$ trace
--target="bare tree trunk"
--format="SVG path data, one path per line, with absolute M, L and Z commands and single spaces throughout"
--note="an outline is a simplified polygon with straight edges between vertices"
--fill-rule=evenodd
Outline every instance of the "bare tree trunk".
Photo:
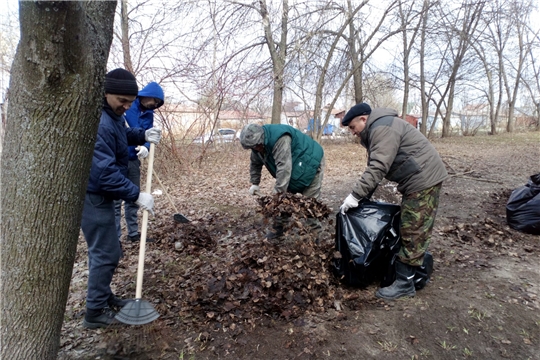
M 129 22 L 127 6 L 127 0 L 121 0 L 121 33 L 122 31 L 121 37 L 124 65 L 125 69 L 134 74 L 130 51 L 129 30 Z
M 1 306 L 1 358 L 13 360 L 44 359 L 56 359 L 75 254 L 84 199 L 99 119 L 99 110 L 103 96 L 102 87 L 113 30 L 113 24 L 116 2 L 50 2 L 22 1 L 19 5 L 21 36 L 12 69 L 10 87 L 10 98 L 1 167 L 1 262 L 2 268 L 0 286 Z
M 363 60 L 358 59 L 358 52 L 356 48 L 356 38 L 355 34 L 356 32 L 354 22 L 350 20 L 349 25 L 349 34 L 348 41 L 349 51 L 351 55 L 351 65 L 353 73 L 353 82 L 354 92 L 355 104 L 363 102 L 362 80 Z M 349 0 L 347 2 L 349 11 L 349 15 L 353 13 L 351 1 Z
M 400 0 L 398 4 L 399 10 L 399 15 L 401 24 L 403 51 L 403 80 L 404 84 L 403 93 L 403 100 L 402 105 L 401 116 L 405 121 L 408 109 L 408 101 L 410 90 L 410 77 L 409 66 L 410 55 L 424 17 L 427 17 L 428 5 L 425 1 L 422 10 L 420 14 L 417 14 L 418 18 L 417 24 L 411 29 L 409 26 L 415 16 L 410 17 L 413 10 L 414 1 L 409 9 L 403 9 L 403 0 Z M 412 34 L 410 39 L 408 39 L 408 35 L 411 30 Z
M 525 44 L 524 40 L 525 32 L 527 27 L 526 20 L 531 12 L 532 4 L 530 1 L 517 1 L 512 3 L 512 13 L 511 15 L 515 17 L 515 25 L 517 33 L 518 43 L 518 54 L 517 65 L 514 61 L 514 67 L 516 72 L 513 85 L 507 80 L 506 73 L 503 73 L 504 77 L 509 106 L 507 129 L 507 132 L 513 132 L 515 123 L 514 114 L 515 106 L 520 85 L 525 57 L 531 44 Z
M 448 81 L 447 92 L 449 96 L 448 101 L 448 106 L 443 120 L 442 137 L 448 137 L 451 133 L 451 116 L 453 108 L 453 99 L 455 91 L 455 84 L 457 80 L 457 76 L 464 58 L 467 51 L 470 39 L 473 37 L 479 22 L 484 3 L 479 2 L 465 5 L 465 12 L 461 29 L 458 31 L 459 41 L 457 52 L 453 60 L 452 71 Z
M 353 76 L 355 102 L 359 103 L 363 102 L 364 95 L 362 83 L 363 77 L 363 68 L 366 61 L 372 56 L 376 49 L 380 47 L 382 43 L 392 36 L 400 32 L 400 29 L 394 30 L 390 28 L 385 30 L 386 32 L 383 36 L 374 41 L 376 35 L 380 34 L 380 30 L 389 15 L 397 5 L 398 0 L 396 0 L 387 4 L 382 14 L 378 18 L 377 22 L 363 40 L 361 36 L 361 29 L 356 29 L 354 20 L 349 22 L 349 36 L 347 42 L 349 49 L 349 55 L 351 63 L 351 69 Z M 348 3 L 349 14 L 352 16 L 368 3 L 368 0 L 363 0 L 353 11 L 350 0 Z M 375 21 L 375 16 L 370 20 Z M 355 45 L 358 40 L 358 46 Z M 367 48 L 371 45 L 370 49 Z
M 283 93 L 285 85 L 284 82 L 284 72 L 287 54 L 288 13 L 289 9 L 288 0 L 282 0 L 282 7 L 281 37 L 277 46 L 274 41 L 268 12 L 266 2 L 266 0 L 260 0 L 260 13 L 262 17 L 266 42 L 268 46 L 273 66 L 274 82 L 274 86 L 271 124 L 279 124 L 281 121 L 281 117 Z
M 337 46 L 344 32 L 352 21 L 354 17 L 362 7 L 362 5 L 353 10 L 351 6 L 350 0 L 348 2 L 348 10 L 347 21 L 334 35 L 334 40 L 327 52 L 325 62 L 322 67 L 316 89 L 314 111 L 313 120 L 314 118 L 314 123 L 311 136 L 317 141 L 320 142 L 323 133 L 328 121 L 330 112 L 336 100 L 334 100 L 324 121 L 321 121 L 322 107 L 323 95 L 323 91 L 326 81 L 327 73 L 333 56 Z M 319 122 L 322 126 L 318 126 Z

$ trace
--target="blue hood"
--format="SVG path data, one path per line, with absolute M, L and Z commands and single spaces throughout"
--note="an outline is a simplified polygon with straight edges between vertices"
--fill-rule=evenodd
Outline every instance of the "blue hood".
M 164 101 L 164 94 L 163 90 L 159 84 L 155 82 L 150 82 L 149 84 L 145 86 L 142 90 L 139 91 L 138 96 L 139 97 L 152 97 L 161 100 L 157 107 L 159 107 L 163 105 Z

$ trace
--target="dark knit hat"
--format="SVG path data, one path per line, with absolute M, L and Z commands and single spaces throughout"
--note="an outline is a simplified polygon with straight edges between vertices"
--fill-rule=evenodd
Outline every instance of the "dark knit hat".
M 250 149 L 260 144 L 264 144 L 264 130 L 261 125 L 255 124 L 247 124 L 242 130 L 240 134 L 240 143 L 244 149 Z
M 349 124 L 355 117 L 363 115 L 368 115 L 371 113 L 371 109 L 369 105 L 365 103 L 359 103 L 354 106 L 347 112 L 345 116 L 340 123 L 344 126 L 348 126 Z
M 138 86 L 135 78 L 133 74 L 126 70 L 121 68 L 116 68 L 118 69 L 113 70 L 106 74 L 105 83 L 105 93 L 111 94 L 124 95 L 131 95 L 138 96 Z

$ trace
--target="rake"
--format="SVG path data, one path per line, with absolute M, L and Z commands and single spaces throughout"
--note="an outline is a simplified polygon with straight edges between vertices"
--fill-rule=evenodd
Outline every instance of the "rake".
M 143 216 L 141 228 L 140 246 L 136 288 L 136 297 L 134 301 L 131 301 L 126 305 L 116 314 L 115 319 L 125 324 L 132 325 L 143 325 L 151 322 L 155 320 L 159 317 L 159 313 L 154 308 L 148 301 L 142 299 L 142 288 L 146 240 L 148 217 L 148 211 L 143 209 Z M 150 194 L 151 192 L 151 186 L 153 169 L 154 147 L 155 146 L 152 142 L 150 145 L 146 187 L 146 192 Z

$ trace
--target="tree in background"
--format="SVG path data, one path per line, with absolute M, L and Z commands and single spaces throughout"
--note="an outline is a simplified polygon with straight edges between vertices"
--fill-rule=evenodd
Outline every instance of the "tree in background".
M 45 2 L 21 1 L 19 13 L 21 36 L 11 71 L 10 97 L 1 167 L 1 260 L 2 269 L 0 282 L 1 310 L 1 359 L 56 359 L 59 346 L 59 340 L 75 255 L 85 191 L 87 185 L 103 94 L 102 86 L 112 37 L 115 2 Z

